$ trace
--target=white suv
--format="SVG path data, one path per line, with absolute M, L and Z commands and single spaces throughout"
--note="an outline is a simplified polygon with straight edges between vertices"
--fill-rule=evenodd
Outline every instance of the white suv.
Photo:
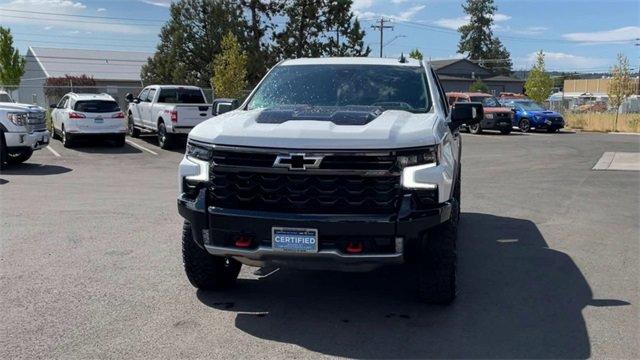
M 115 100 L 109 94 L 84 94 L 68 93 L 56 104 L 51 105 L 52 111 L 51 115 L 52 123 L 52 138 L 60 137 L 65 147 L 71 147 L 78 138 L 94 136 L 105 137 L 114 140 L 116 146 L 124 146 L 127 128 L 124 114 Z

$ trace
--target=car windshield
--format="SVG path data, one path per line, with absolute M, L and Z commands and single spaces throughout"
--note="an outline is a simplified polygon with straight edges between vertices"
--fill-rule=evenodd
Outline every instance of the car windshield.
M 207 103 L 202 93 L 199 89 L 175 88 L 166 88 L 160 90 L 160 94 L 158 98 L 158 103 L 185 104 L 202 104 Z
M 474 96 L 470 97 L 471 102 L 481 102 L 484 107 L 500 107 L 502 106 L 499 101 L 495 97 L 491 96 Z
M 115 101 L 105 100 L 88 100 L 84 101 L 78 101 L 75 103 L 74 110 L 79 112 L 96 113 L 107 113 L 116 112 L 120 111 L 119 105 Z
M 424 70 L 420 67 L 368 65 L 286 65 L 274 68 L 256 91 L 248 103 L 248 109 L 269 108 L 286 105 L 329 106 L 348 106 L 352 105 L 377 106 L 387 109 L 396 109 L 419 113 L 426 112 L 430 109 L 428 86 Z
M 517 102 L 516 104 L 520 106 L 523 110 L 528 111 L 543 111 L 547 110 L 545 109 L 541 106 L 535 102 L 531 101 L 526 101 L 528 102 Z

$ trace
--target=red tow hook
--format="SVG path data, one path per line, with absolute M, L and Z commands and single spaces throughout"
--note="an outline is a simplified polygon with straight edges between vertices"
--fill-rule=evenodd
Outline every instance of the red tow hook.
M 235 246 L 238 247 L 242 248 L 246 248 L 250 247 L 252 243 L 252 239 L 250 237 L 244 236 L 237 236 L 235 242 Z
M 350 241 L 346 248 L 346 251 L 349 253 L 361 253 L 363 250 L 363 246 L 361 242 L 355 242 L 357 243 L 351 242 Z

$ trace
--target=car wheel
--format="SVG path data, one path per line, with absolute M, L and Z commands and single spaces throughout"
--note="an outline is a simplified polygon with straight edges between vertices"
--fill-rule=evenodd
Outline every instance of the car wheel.
M 509 135 L 512 131 L 511 129 L 502 129 L 500 130 L 501 134 L 505 135 Z
M 456 220 L 459 216 L 459 206 L 452 206 L 452 210 L 451 219 L 430 230 L 420 239 L 418 251 L 419 257 L 417 262 L 418 288 L 419 299 L 427 303 L 445 305 L 450 304 L 455 299 L 456 293 L 456 273 L 457 253 L 456 249 L 457 233 L 457 222 Z
M 133 117 L 131 113 L 129 113 L 128 116 L 128 135 L 134 138 L 138 138 L 140 135 L 140 130 L 134 126 L 134 122 Z
M 65 148 L 71 148 L 73 145 L 73 139 L 72 135 L 68 134 L 67 133 L 63 124 L 61 131 L 61 139 L 62 143 Z
M 172 140 L 171 135 L 167 133 L 165 124 L 161 121 L 158 125 L 157 135 L 160 148 L 165 149 L 170 149 L 172 144 Z
M 518 126 L 521 132 L 526 133 L 530 131 L 531 130 L 531 126 L 529 120 L 527 119 L 521 119 Z
M 28 150 L 21 151 L 16 153 L 12 153 L 8 152 L 6 156 L 6 160 L 8 164 L 18 164 L 22 163 L 26 161 L 33 155 L 33 151 L 32 149 L 28 149 Z
M 54 139 L 58 139 L 58 135 L 57 134 L 54 126 L 52 125 L 50 130 L 51 134 L 51 138 Z
M 240 271 L 242 264 L 232 258 L 215 256 L 210 254 L 199 246 L 193 239 L 191 225 L 185 221 L 183 226 L 182 243 L 183 264 L 188 279 L 193 286 L 199 289 L 206 290 L 222 290 L 230 287 L 234 285 Z
M 5 140 L 4 136 L 4 132 L 0 130 L 0 170 L 2 170 L 6 168 L 6 152 L 7 152 Z
M 481 134 L 482 132 L 482 128 L 480 124 L 478 123 L 476 124 L 470 125 L 469 128 L 470 133 L 475 134 Z

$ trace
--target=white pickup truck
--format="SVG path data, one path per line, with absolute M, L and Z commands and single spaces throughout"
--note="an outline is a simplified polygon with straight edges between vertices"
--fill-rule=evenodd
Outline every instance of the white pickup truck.
M 48 145 L 50 138 L 50 133 L 46 130 L 45 111 L 41 107 L 34 105 L 15 103 L 11 99 L 6 92 L 0 92 L 0 126 L 0 169 L 4 169 L 6 165 L 19 164 L 29 159 L 32 155 L 34 150 L 38 150 Z
M 135 98 L 131 93 L 126 96 L 129 106 L 127 113 L 129 136 L 138 137 L 141 131 L 155 132 L 158 137 L 159 146 L 164 149 L 170 148 L 175 137 L 181 135 L 186 136 L 192 128 L 212 116 L 212 105 L 208 104 L 204 93 L 201 88 L 193 86 L 159 85 L 146 86 Z

